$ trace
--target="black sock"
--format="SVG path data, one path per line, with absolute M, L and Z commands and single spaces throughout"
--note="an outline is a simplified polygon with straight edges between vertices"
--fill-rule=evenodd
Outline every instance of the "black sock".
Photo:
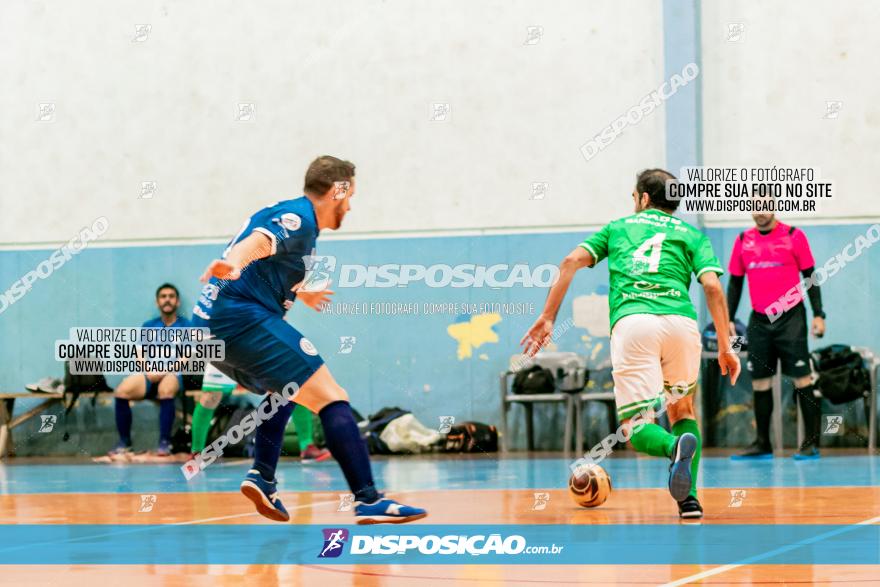
M 123 445 L 130 447 L 132 443 L 131 438 L 132 416 L 132 411 L 128 399 L 117 397 L 115 399 L 115 416 L 116 424 L 120 440 Z
M 349 403 L 345 401 L 336 401 L 324 407 L 319 413 L 321 420 L 327 447 L 340 466 L 356 500 L 365 503 L 374 503 L 379 497 L 372 476 L 368 450 L 355 421 Z
M 159 399 L 160 412 L 159 416 L 160 428 L 160 442 L 171 442 L 171 431 L 174 423 L 175 415 L 175 399 L 174 397 L 166 399 Z
M 773 397 L 771 389 L 764 391 L 753 391 L 757 438 L 758 444 L 765 448 L 771 448 L 770 437 L 770 426 L 773 407 Z
M 821 422 L 821 398 L 814 397 L 814 386 L 810 384 L 804 387 L 795 389 L 803 418 L 804 426 L 804 441 L 802 446 L 819 446 L 819 442 Z
M 281 452 L 285 428 L 296 404 L 292 402 L 285 402 L 278 406 L 277 411 L 271 418 L 262 422 L 256 429 L 255 446 L 255 456 L 253 468 L 257 470 L 265 480 L 270 481 L 275 480 L 275 473 Z M 272 393 L 268 393 L 258 409 L 262 409 L 263 404 L 272 404 Z

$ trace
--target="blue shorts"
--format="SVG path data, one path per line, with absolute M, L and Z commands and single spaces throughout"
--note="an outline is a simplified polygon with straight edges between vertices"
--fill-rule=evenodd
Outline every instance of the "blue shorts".
M 151 382 L 148 378 L 146 374 L 144 374 L 146 389 L 144 399 L 147 400 L 157 399 L 158 397 L 159 382 Z M 179 373 L 176 375 L 178 382 L 178 392 L 184 389 L 183 375 Z
M 280 316 L 271 316 L 246 329 L 225 337 L 222 331 L 211 330 L 212 336 L 225 342 L 225 360 L 210 362 L 220 371 L 254 393 L 281 392 L 287 384 L 292 382 L 301 387 L 324 363 L 313 344 Z
M 197 390 L 201 388 L 202 382 L 202 376 L 189 374 L 185 375 L 178 372 L 176 375 L 178 383 L 178 394 L 183 390 Z M 159 382 L 152 382 L 145 376 L 146 389 L 144 399 L 147 400 L 158 399 Z

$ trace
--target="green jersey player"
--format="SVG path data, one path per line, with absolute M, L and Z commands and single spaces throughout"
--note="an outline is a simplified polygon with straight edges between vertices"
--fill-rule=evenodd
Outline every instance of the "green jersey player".
M 557 313 L 576 271 L 594 265 L 607 257 L 610 276 L 611 355 L 616 405 L 625 432 L 637 452 L 670 458 L 669 492 L 678 503 L 681 518 L 701 518 L 703 513 L 696 491 L 701 445 L 693 402 L 700 361 L 701 343 L 696 321 L 697 314 L 688 294 L 692 274 L 703 286 L 708 307 L 718 333 L 729 332 L 727 307 L 719 276 L 723 272 L 707 237 L 695 228 L 672 216 L 679 201 L 666 199 L 666 182 L 676 178 L 664 170 L 650 169 L 640 173 L 632 195 L 636 214 L 609 223 L 578 246 L 561 262 L 559 279 L 551 288 L 542 314 L 522 339 L 526 354 L 533 355 L 549 341 Z M 722 374 L 729 375 L 734 384 L 740 371 L 739 359 L 726 338 L 719 337 L 719 362 Z M 654 423 L 654 413 L 664 395 L 672 433 Z

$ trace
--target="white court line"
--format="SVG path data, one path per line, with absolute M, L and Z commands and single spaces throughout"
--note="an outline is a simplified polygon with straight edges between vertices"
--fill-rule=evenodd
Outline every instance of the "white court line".
M 234 514 L 224 516 L 200 519 L 196 520 L 163 524 L 165 525 L 174 526 L 191 525 L 210 522 L 251 516 L 260 515 L 258 512 L 246 512 L 248 513 Z M 331 500 L 329 501 L 315 502 L 308 504 L 304 504 L 287 508 L 289 511 L 308 508 L 313 506 L 324 505 L 338 504 L 340 500 Z
M 721 566 L 671 582 L 663 584 L 659 587 L 675 587 L 716 575 L 772 557 L 828 538 L 849 532 L 860 526 L 871 525 L 880 522 L 880 516 L 879 516 L 838 529 L 821 534 L 814 537 L 784 546 L 768 552 L 748 558 L 740 562 Z

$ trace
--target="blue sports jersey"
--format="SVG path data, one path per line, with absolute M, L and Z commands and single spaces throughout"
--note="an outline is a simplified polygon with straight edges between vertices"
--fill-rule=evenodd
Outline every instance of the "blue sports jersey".
M 282 201 L 259 211 L 249 218 L 223 252 L 224 259 L 233 246 L 257 230 L 271 238 L 271 252 L 269 256 L 255 261 L 246 266 L 238 280 L 221 280 L 213 277 L 203 288 L 193 311 L 194 325 L 226 330 L 226 326 L 236 328 L 272 316 L 283 316 L 295 298 L 293 288 L 304 280 L 306 271 L 306 258 L 313 254 L 319 231 L 313 205 L 307 197 Z
M 170 325 L 166 326 L 160 315 L 143 323 L 142 328 L 160 329 L 165 328 L 188 328 L 192 326 L 192 322 L 186 318 L 178 315 L 175 321 Z M 163 343 L 159 342 L 148 342 L 142 346 L 173 346 L 172 344 L 167 342 Z
M 165 325 L 160 316 L 147 321 L 142 324 L 142 328 L 186 328 L 191 326 L 191 322 L 184 317 L 177 315 L 175 322 L 168 326 Z

